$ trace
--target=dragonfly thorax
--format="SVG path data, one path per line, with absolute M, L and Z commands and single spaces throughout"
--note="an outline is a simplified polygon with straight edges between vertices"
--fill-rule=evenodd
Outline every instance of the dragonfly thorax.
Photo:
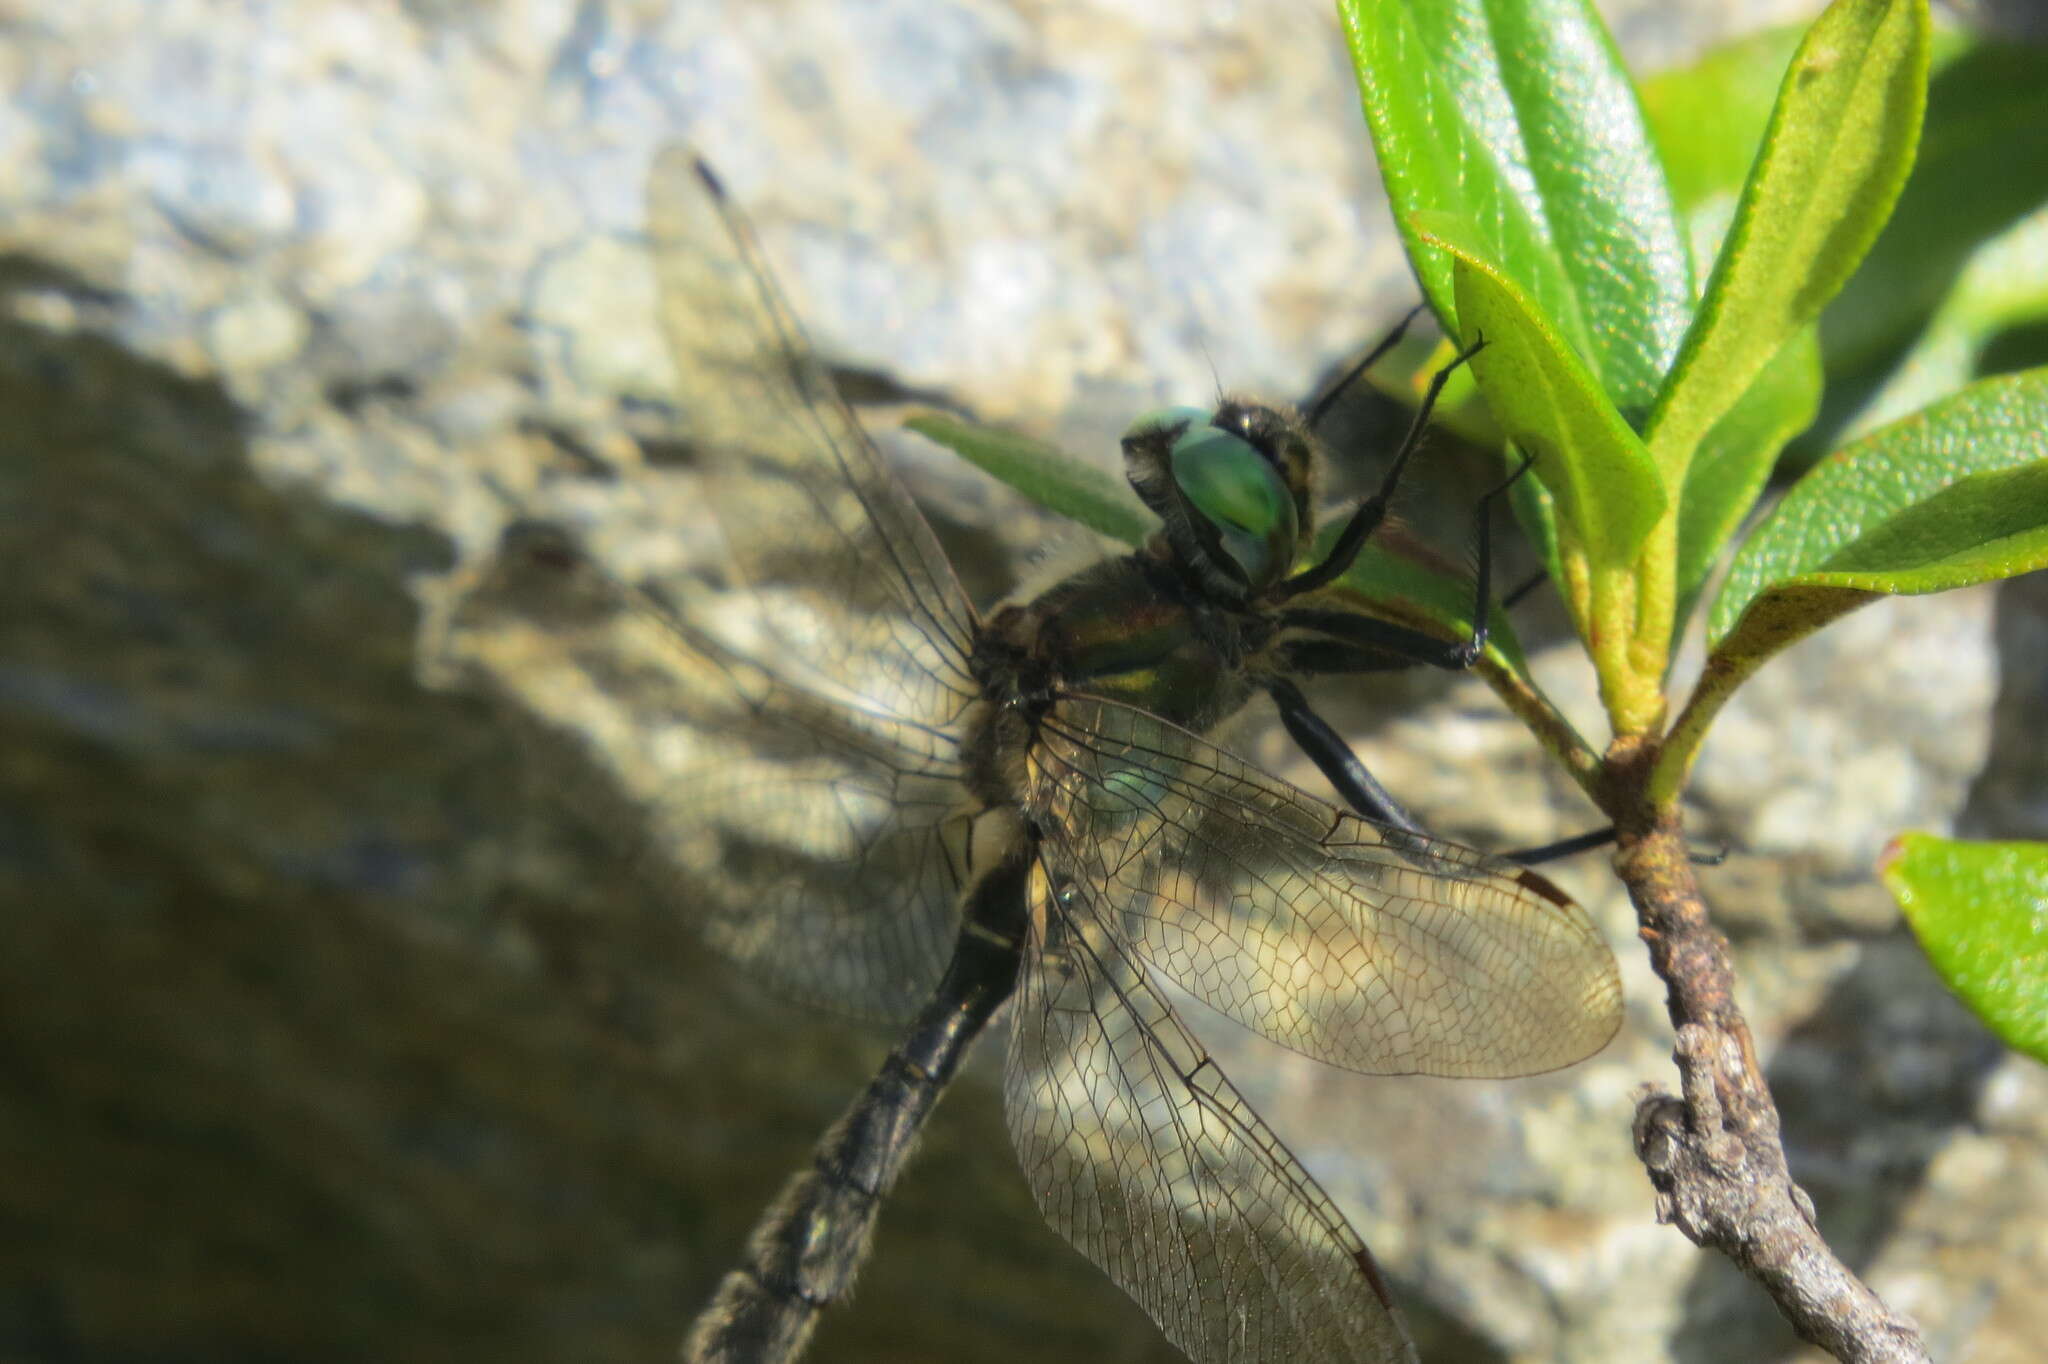
M 1263 610 L 1246 603 L 1214 600 L 1196 588 L 1167 549 L 1152 548 L 1098 562 L 1064 579 L 1028 602 L 1004 607 L 989 622 L 977 647 L 977 673 L 987 700 L 1033 721 L 1049 706 L 1077 694 L 1104 697 L 1143 709 L 1196 732 L 1205 732 L 1240 709 L 1253 693 L 1264 650 L 1278 632 Z

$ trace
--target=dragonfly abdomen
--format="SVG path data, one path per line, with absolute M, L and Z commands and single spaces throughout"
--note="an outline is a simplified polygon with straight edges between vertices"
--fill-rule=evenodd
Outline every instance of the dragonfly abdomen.
M 847 1294 L 868 1251 L 878 1208 L 911 1154 L 925 1121 L 974 1039 L 1016 987 L 1023 947 L 1025 891 L 1036 853 L 1027 840 L 978 879 L 968 893 L 961 930 L 946 974 L 900 1044 L 891 1051 L 870 1083 L 821 1139 L 808 1168 L 790 1179 L 751 1237 L 739 1267 L 726 1274 L 683 1345 L 684 1364 L 775 1364 L 800 1356 L 822 1311 Z

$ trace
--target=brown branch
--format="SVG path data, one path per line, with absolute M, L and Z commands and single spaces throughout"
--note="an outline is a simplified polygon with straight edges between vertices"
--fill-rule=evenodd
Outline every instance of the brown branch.
M 1811 1199 L 1792 1181 L 1781 1142 L 1780 1119 L 1760 1069 L 1746 1022 L 1734 1000 L 1734 980 L 1725 939 L 1711 926 L 1675 812 L 1629 823 L 1627 806 L 1646 807 L 1648 802 L 1620 800 L 1609 807 L 1619 824 L 1617 868 L 1632 897 L 1654 969 L 1668 985 L 1667 1008 L 1676 1030 L 1682 1098 L 1651 1089 L 1639 1102 L 1634 1124 L 1635 1147 L 1656 1189 L 1658 1220 L 1676 1225 L 1694 1243 L 1719 1250 L 1766 1290 L 1800 1338 L 1847 1362 L 1925 1361 L 1929 1358 L 1914 1322 L 1891 1311 L 1829 1248 L 1816 1225 Z M 1653 754 L 1616 747 L 1608 771 L 1621 778 L 1648 771 Z

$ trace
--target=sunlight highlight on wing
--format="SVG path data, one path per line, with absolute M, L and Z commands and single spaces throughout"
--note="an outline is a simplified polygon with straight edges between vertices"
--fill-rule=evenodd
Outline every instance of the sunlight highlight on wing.
M 1154 716 L 1111 702 L 1077 697 L 1046 723 L 1036 762 L 1032 806 L 1047 826 L 1049 856 L 1139 955 L 1190 993 L 1261 1034 L 1322 1061 L 1366 1072 L 1505 1077 L 1552 1070 L 1598 1051 L 1620 1025 L 1620 991 L 1615 962 L 1587 915 L 1534 873 L 1456 845 L 1386 829 L 1336 809 Z

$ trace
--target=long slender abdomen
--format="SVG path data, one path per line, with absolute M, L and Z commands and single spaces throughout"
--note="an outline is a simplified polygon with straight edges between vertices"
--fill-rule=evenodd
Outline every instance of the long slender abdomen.
M 693 1324 L 681 1351 L 685 1364 L 781 1364 L 802 1354 L 821 1311 L 846 1295 L 867 1254 L 880 1204 L 902 1170 L 929 1113 L 973 1040 L 1015 987 L 1020 961 L 1024 898 L 1031 858 L 1028 853 L 1014 856 L 975 884 L 948 972 L 900 1045 L 891 1052 L 865 1090 L 827 1132 L 814 1151 L 810 1166 L 792 1178 L 753 1230 L 740 1264 L 724 1276 L 712 1299 Z

